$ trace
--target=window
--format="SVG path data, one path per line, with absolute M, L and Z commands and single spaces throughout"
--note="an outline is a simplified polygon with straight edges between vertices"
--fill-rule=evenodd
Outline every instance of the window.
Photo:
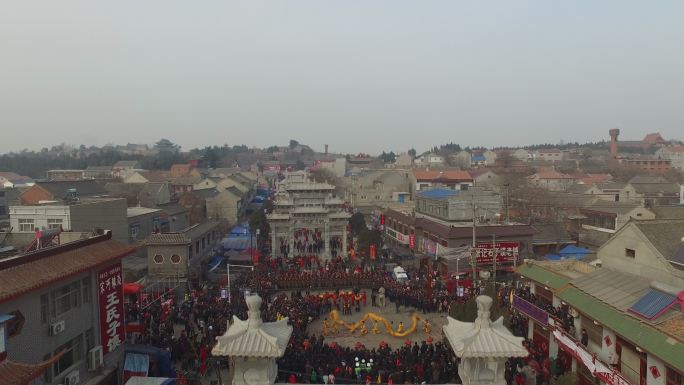
M 171 262 L 174 264 L 179 264 L 181 259 L 179 255 L 175 254 L 171 256 Z
M 46 323 L 48 322 L 49 318 L 49 299 L 48 294 L 44 294 L 40 296 L 41 306 L 41 323 L 45 324 Z
M 90 303 L 91 301 L 91 292 L 90 277 L 88 277 L 83 279 L 81 284 L 82 290 L 82 299 L 83 303 Z
M 202 248 L 203 250 L 206 246 L 206 242 L 205 244 L 206 239 L 204 236 L 201 241 L 202 241 Z
M 80 306 L 80 282 L 77 281 L 71 284 L 63 286 L 51 293 L 52 297 L 51 310 L 53 317 L 57 317 L 67 312 L 73 308 L 76 308 Z
M 678 372 L 668 367 L 666 369 L 666 385 L 684 385 L 684 376 Z
M 164 261 L 164 257 L 162 255 L 158 254 L 157 254 L 153 257 L 153 261 L 157 264 L 162 264 Z
M 61 227 L 63 223 L 63 219 L 59 218 L 49 218 L 47 219 L 48 229 L 56 229 Z
M 86 342 L 86 350 L 88 351 L 95 347 L 95 339 L 93 330 L 92 328 L 87 330 L 85 334 Z
M 140 228 L 139 224 L 133 224 L 129 226 L 129 234 L 130 238 L 135 239 L 137 239 Z
M 198 255 L 199 255 L 200 247 L 200 242 L 198 239 L 195 244 L 195 254 Z
M 625 256 L 631 258 L 635 258 L 636 254 L 636 251 L 633 249 L 626 248 L 625 251 Z
M 58 376 L 82 359 L 83 355 L 82 348 L 82 335 L 79 335 L 58 348 L 54 351 L 53 356 L 57 354 L 61 351 L 64 351 L 64 355 L 53 365 L 53 375 Z
M 19 231 L 22 232 L 32 232 L 35 230 L 34 221 L 33 219 L 24 219 L 20 218 L 19 220 L 18 218 L 19 227 Z

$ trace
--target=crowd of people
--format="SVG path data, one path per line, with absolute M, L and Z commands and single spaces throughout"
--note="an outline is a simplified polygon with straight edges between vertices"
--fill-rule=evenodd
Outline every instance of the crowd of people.
M 243 294 L 244 289 L 260 294 L 263 299 L 262 316 L 267 322 L 287 317 L 294 330 L 286 353 L 279 361 L 278 382 L 303 383 L 403 383 L 407 381 L 419 383 L 442 383 L 456 381 L 457 359 L 444 341 L 397 342 L 403 346 L 393 348 L 388 345 L 345 347 L 326 342 L 324 337 L 309 334 L 308 329 L 312 322 L 327 316 L 331 310 L 362 311 L 367 301 L 376 306 L 380 288 L 397 309 L 402 305 L 424 312 L 448 312 L 453 305 L 479 294 L 477 288 L 465 290 L 465 295 L 458 297 L 435 275 L 427 271 L 412 271 L 408 282 L 399 282 L 387 272 L 351 265 L 337 258 L 322 263 L 316 258 L 299 257 L 293 261 L 266 259 L 260 268 L 231 277 L 233 290 L 229 302 L 220 287 L 197 284 L 184 296 L 176 297 L 171 291 L 159 294 L 143 308 L 131 301 L 127 310 L 128 321 L 141 323 L 141 332 L 132 337 L 133 342 L 155 346 L 169 351 L 176 367 L 199 376 L 211 374 L 216 365 L 210 358 L 210 352 L 216 338 L 225 332 L 232 317 L 247 318 L 247 309 Z M 507 385 L 541 385 L 566 370 L 569 364 L 561 357 L 557 360 L 548 360 L 548 350 L 526 338 L 525 343 L 531 355 L 524 359 L 510 359 L 506 367 Z M 565 322 L 572 321 L 566 309 L 550 307 L 526 288 L 517 289 L 504 286 L 497 292 L 500 305 L 511 306 L 512 293 L 543 308 Z M 508 326 L 515 335 L 527 337 L 528 319 L 514 310 L 508 318 Z
M 326 343 L 323 338 L 314 335 L 309 337 L 299 336 L 292 339 L 287 354 L 278 361 L 279 373 L 277 382 L 302 383 L 374 383 L 403 384 L 407 382 L 414 383 L 445 383 L 454 382 L 457 375 L 457 361 L 450 348 L 441 342 L 431 344 L 406 341 L 400 348 L 393 348 L 388 344 L 382 344 L 377 347 L 342 347 L 334 343 Z

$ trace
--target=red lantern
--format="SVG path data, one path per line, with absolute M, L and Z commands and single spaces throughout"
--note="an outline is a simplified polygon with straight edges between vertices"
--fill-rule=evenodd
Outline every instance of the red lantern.
M 654 365 L 649 368 L 652 375 L 655 379 L 659 378 L 661 375 L 661 374 L 658 369 L 657 366 Z

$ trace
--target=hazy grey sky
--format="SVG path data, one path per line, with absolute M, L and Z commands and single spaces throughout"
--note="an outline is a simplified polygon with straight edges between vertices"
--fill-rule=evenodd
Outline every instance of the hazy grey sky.
M 623 138 L 641 138 L 647 132 L 659 131 L 667 138 L 684 136 L 684 1 L 573 0 L 569 1 L 427 1 L 329 1 L 220 1 L 208 0 L 62 1 L 0 0 L 0 152 L 59 144 L 151 143 L 164 136 L 188 148 L 215 144 L 284 145 L 291 137 L 318 149 L 328 142 L 332 151 L 348 152 L 419 149 L 450 141 L 468 145 L 498 146 L 545 142 L 598 140 L 606 138 L 609 127 L 621 127 Z

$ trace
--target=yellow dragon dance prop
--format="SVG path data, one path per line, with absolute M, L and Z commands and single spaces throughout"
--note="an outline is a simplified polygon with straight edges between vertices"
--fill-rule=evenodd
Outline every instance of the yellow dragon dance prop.
M 414 333 L 417 329 L 419 321 L 421 318 L 419 315 L 414 313 L 411 317 L 412 322 L 410 327 L 409 327 L 403 331 L 399 332 L 393 329 L 391 324 L 387 319 L 372 312 L 367 313 L 358 321 L 354 323 L 349 323 L 340 319 L 339 312 L 333 309 L 330 313 L 330 319 L 332 323 L 344 326 L 352 333 L 357 329 L 363 326 L 364 322 L 369 319 L 382 323 L 387 331 L 389 335 L 396 337 L 404 337 Z

